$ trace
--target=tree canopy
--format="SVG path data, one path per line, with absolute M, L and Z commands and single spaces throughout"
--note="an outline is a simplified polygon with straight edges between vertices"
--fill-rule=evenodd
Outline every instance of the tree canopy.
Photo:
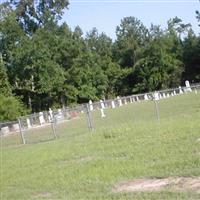
M 11 105 L 17 105 L 14 114 L 4 115 L 1 120 L 7 120 L 12 119 L 23 113 L 22 110 L 28 108 L 30 112 L 37 112 L 52 107 L 69 106 L 73 104 L 88 102 L 90 100 L 97 100 L 105 98 L 111 98 L 121 95 L 125 95 L 162 89 L 170 87 L 176 87 L 184 83 L 185 80 L 195 83 L 200 81 L 200 37 L 195 35 L 190 24 L 183 22 L 180 18 L 176 17 L 169 19 L 167 23 L 167 28 L 163 29 L 158 25 L 153 24 L 148 28 L 138 19 L 132 16 L 123 18 L 116 28 L 116 40 L 114 41 L 104 33 L 100 33 L 96 28 L 92 28 L 84 37 L 81 27 L 77 26 L 73 31 L 66 23 L 59 23 L 65 9 L 68 9 L 69 4 L 68 0 L 40 0 L 36 1 L 32 0 L 11 0 L 0 4 L 0 96 L 1 106 L 7 101 L 12 101 Z M 197 24 L 200 18 L 198 11 L 197 13 Z

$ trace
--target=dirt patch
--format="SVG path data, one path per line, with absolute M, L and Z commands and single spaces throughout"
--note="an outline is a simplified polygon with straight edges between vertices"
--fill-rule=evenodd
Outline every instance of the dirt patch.
M 200 193 L 200 177 L 187 178 L 185 177 L 180 177 L 176 178 L 170 177 L 169 178 L 157 179 L 138 179 L 131 181 L 124 182 L 120 183 L 114 187 L 113 192 L 148 192 L 165 190 L 176 191 L 191 191 L 195 192 Z

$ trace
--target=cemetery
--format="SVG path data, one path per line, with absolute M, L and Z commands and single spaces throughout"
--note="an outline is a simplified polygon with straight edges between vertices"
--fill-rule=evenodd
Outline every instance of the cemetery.
M 28 118 L 27 116 L 21 118 L 21 123 L 25 123 L 23 132 L 25 141 L 23 145 L 20 133 L 1 136 L 1 150 L 3 154 L 3 165 L 4 172 L 2 177 L 3 183 L 3 199 L 14 199 L 17 195 L 21 199 L 93 199 L 131 199 L 136 198 L 149 199 L 157 199 L 161 196 L 170 199 L 180 198 L 187 199 L 199 199 L 200 184 L 199 173 L 199 157 L 200 147 L 199 143 L 200 117 L 200 86 L 186 86 L 175 89 L 125 97 L 119 97 L 115 99 L 96 102 L 91 101 L 85 106 L 70 110 L 59 109 L 55 111 L 49 109 L 48 114 L 44 112 Z M 50 120 L 54 116 L 56 120 L 55 124 Z M 54 136 L 53 129 L 57 130 Z M 15 179 L 10 178 L 15 174 Z M 16 125 L 16 130 L 20 128 Z M 159 117 L 156 109 L 158 109 Z
M 0 200 L 139 200 L 200 200 L 200 43 L 199 27 L 200 23 L 200 12 L 198 8 L 199 1 L 195 1 L 126 0 L 14 0 L 0 0 Z

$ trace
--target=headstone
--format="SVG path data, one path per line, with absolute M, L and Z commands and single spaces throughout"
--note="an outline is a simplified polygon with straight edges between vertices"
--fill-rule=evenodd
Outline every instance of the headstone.
M 89 105 L 90 111 L 93 111 L 93 107 L 92 100 L 89 100 Z
M 127 105 L 127 102 L 125 97 L 124 102 L 124 104 Z
M 172 98 L 174 95 L 173 91 L 171 94 Z
M 195 91 L 195 95 L 196 94 L 198 93 L 196 87 L 194 91 Z
M 147 101 L 149 100 L 148 95 L 146 93 L 144 96 L 144 100 Z
M 43 112 L 39 112 L 39 117 L 40 125 L 44 124 L 45 122 L 43 114 Z
M 114 110 L 115 106 L 115 103 L 112 99 L 111 104 L 111 106 Z
M 122 101 L 118 95 L 117 99 L 118 99 L 119 106 L 122 106 Z
M 101 116 L 102 118 L 106 116 L 103 109 L 101 107 L 100 112 L 101 110 Z
M 181 88 L 181 86 L 179 86 L 179 94 L 183 94 L 183 92 Z
M 157 92 L 154 93 L 154 98 L 155 100 L 159 100 L 159 93 Z
M 174 95 L 175 96 L 176 96 L 176 92 L 175 89 L 173 93 Z
M 31 126 L 30 119 L 28 118 L 25 120 L 27 121 L 27 125 L 28 129 L 32 127 Z
M 52 120 L 51 116 L 49 114 L 48 116 L 48 121 L 51 122 Z
M 163 98 L 166 98 L 166 94 L 164 92 L 163 94 Z
M 189 81 L 187 79 L 185 82 L 186 88 L 187 93 L 188 92 L 192 92 Z
M 100 99 L 101 108 L 104 109 L 105 109 L 105 106 L 103 101 L 101 100 Z
M 168 94 L 167 92 L 167 98 L 171 97 L 170 96 L 169 92 Z
M 140 101 L 138 96 L 136 96 L 136 101 L 139 102 Z
M 49 108 L 49 114 L 51 118 L 52 120 L 53 118 L 53 110 L 52 112 L 51 108 Z
M 133 103 L 132 100 L 131 96 L 130 99 L 130 103 Z
M 12 131 L 16 132 L 19 131 L 19 124 L 17 123 L 15 124 L 13 124 L 12 127 Z
M 9 132 L 9 127 L 7 126 L 3 127 L 1 129 L 1 134 L 4 135 L 8 134 Z

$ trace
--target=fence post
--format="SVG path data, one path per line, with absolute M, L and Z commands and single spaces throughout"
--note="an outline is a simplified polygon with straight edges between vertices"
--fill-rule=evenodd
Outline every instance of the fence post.
M 21 121 L 19 117 L 18 120 L 18 121 L 20 133 L 23 145 L 24 144 L 26 144 L 25 138 L 24 135 L 22 128 Z
M 160 114 L 159 109 L 158 100 L 153 99 L 155 100 L 154 101 L 156 113 L 157 120 L 160 121 Z
M 92 118 L 89 106 L 89 104 L 86 104 L 85 109 L 86 107 L 86 110 L 87 122 L 89 130 L 92 131 L 94 129 L 92 121 Z
M 56 128 L 56 120 L 54 115 L 53 115 L 51 124 L 52 126 L 53 134 L 55 139 L 57 139 Z

